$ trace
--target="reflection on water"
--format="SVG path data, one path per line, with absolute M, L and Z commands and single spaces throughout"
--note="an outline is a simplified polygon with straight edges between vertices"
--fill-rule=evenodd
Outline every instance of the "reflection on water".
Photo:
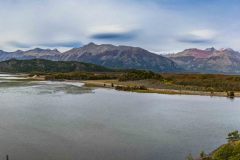
M 240 127 L 240 99 L 237 98 L 232 101 L 226 98 L 198 96 L 171 95 L 151 94 L 143 94 L 117 91 L 108 89 L 98 89 L 94 90 L 94 94 L 81 94 L 84 93 L 92 93 L 91 89 L 83 87 L 81 83 L 65 82 L 53 82 L 17 80 L 10 80 L 0 76 L 4 82 L 0 88 L 0 157 L 9 154 L 11 159 L 42 160 L 75 160 L 79 159 L 90 160 L 184 160 L 189 153 L 196 155 L 203 150 L 208 152 L 225 142 L 225 137 L 227 133 Z
M 84 86 L 83 83 L 75 82 L 60 82 L 40 81 L 33 81 L 27 80 L 24 76 L 20 75 L 19 75 L 16 77 L 13 76 L 15 75 L 4 74 L 0 74 L 0 92 L 3 91 L 9 91 L 5 89 L 8 88 L 13 88 L 18 91 L 31 92 L 35 92 L 41 94 L 50 94 L 58 92 L 62 92 L 70 94 L 76 94 L 87 93 L 91 93 L 91 89 L 87 87 Z M 25 89 L 23 88 L 20 89 L 15 87 L 25 87 Z

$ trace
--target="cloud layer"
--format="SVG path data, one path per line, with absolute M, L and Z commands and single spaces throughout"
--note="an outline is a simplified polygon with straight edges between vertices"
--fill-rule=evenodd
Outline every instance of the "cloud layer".
M 200 44 L 200 45 L 202 44 L 211 45 L 215 43 L 216 39 L 216 34 L 215 32 L 211 30 L 206 30 L 207 29 L 203 30 L 198 30 L 190 31 L 190 32 L 185 34 L 178 39 L 179 42 L 191 44 L 191 43 L 194 44 Z
M 128 45 L 139 46 L 155 52 L 171 52 L 193 47 L 206 48 L 210 46 L 214 46 L 218 48 L 229 47 L 240 50 L 240 30 L 239 32 L 240 22 L 236 21 L 240 18 L 240 2 L 236 0 L 204 0 L 200 1 L 190 0 L 123 0 L 121 1 L 113 0 L 41 0 L 37 1 L 33 0 L 10 0 L 8 1 L 0 1 L 0 49 L 9 50 L 15 50 L 25 48 L 43 47 L 48 48 L 69 48 L 81 46 L 90 42 L 101 43 L 112 43 L 118 45 Z

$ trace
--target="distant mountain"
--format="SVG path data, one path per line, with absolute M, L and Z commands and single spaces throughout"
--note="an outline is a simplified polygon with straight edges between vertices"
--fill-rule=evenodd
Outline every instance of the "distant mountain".
M 91 43 L 87 45 L 80 48 L 75 48 L 68 51 L 60 55 L 60 60 L 65 61 L 78 61 L 91 63 L 108 67 L 120 69 L 134 69 L 149 70 L 157 72 L 174 72 L 182 70 L 178 65 L 171 60 L 167 58 L 160 55 L 155 54 L 141 48 L 136 47 L 124 46 L 116 46 L 108 44 L 99 45 L 93 44 L 95 43 Z
M 218 50 L 214 48 L 208 48 L 204 50 L 194 48 L 192 49 L 187 49 L 179 53 L 166 55 L 167 58 L 169 58 L 175 62 L 180 66 L 186 70 L 191 72 L 212 73 L 219 73 L 240 74 L 240 53 L 229 48 L 225 49 L 222 49 Z
M 55 60 L 59 60 L 59 55 L 60 57 L 61 52 L 60 52 L 56 49 L 50 50 L 52 49 L 46 49 L 36 48 L 31 50 L 25 51 L 23 51 L 19 54 L 22 54 L 22 58 L 20 59 L 42 59 Z
M 1 62 L 0 63 L 0 72 L 20 73 L 39 72 L 74 72 L 78 71 L 91 72 L 107 72 L 112 71 L 112 69 L 104 68 L 106 67 L 99 66 L 92 64 L 80 62 L 76 62 L 70 61 L 69 62 L 63 61 L 65 62 L 59 61 L 53 61 L 40 59 L 26 60 L 20 60 L 13 59 Z
M 31 50 L 25 51 L 18 50 L 14 52 L 7 52 L 0 50 L 0 61 L 3 61 L 11 59 L 18 59 L 22 60 L 31 59 L 42 59 L 57 60 L 59 59 L 59 55 L 62 53 L 55 49 L 54 50 L 46 49 L 44 49 L 36 48 Z

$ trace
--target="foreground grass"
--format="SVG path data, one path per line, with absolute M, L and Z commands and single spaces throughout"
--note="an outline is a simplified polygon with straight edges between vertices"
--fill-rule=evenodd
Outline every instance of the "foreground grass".
M 234 141 L 236 142 L 231 142 L 222 146 L 214 152 L 209 160 L 240 160 L 240 141 Z
M 199 160 L 240 160 L 240 135 L 238 131 L 234 131 L 228 134 L 228 143 L 221 146 L 217 149 L 208 155 L 203 152 L 200 153 L 200 158 L 196 159 Z M 191 155 L 187 157 L 187 160 L 194 160 Z

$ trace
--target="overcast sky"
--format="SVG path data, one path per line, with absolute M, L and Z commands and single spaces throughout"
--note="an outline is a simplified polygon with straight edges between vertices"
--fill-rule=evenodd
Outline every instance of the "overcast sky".
M 5 0 L 0 2 L 0 49 L 10 51 L 20 49 L 25 50 L 25 49 L 38 47 L 66 49 L 74 47 L 79 47 L 90 42 L 99 44 L 108 43 L 119 45 L 127 45 L 138 46 L 154 52 L 163 53 L 174 52 L 182 50 L 186 48 L 205 48 L 213 46 L 217 48 L 232 48 L 240 51 L 240 0 Z

